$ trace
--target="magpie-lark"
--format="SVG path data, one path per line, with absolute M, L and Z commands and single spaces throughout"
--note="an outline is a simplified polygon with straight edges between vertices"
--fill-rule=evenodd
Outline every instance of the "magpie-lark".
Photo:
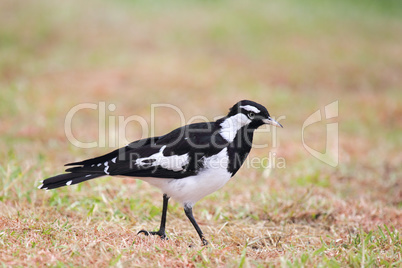
M 159 230 L 155 232 L 143 230 L 138 232 L 147 235 L 159 235 L 162 239 L 166 238 L 165 227 L 168 202 L 171 197 L 182 204 L 186 215 L 196 230 L 204 245 L 208 244 L 192 213 L 192 208 L 197 201 L 221 188 L 234 176 L 245 160 L 251 148 L 254 130 L 263 125 L 268 124 L 283 127 L 280 123 L 273 120 L 265 107 L 255 102 L 247 100 L 242 100 L 234 105 L 229 111 L 228 115 L 214 122 L 206 122 L 187 125 L 174 130 L 166 135 L 139 140 L 105 155 L 83 161 L 65 164 L 72 167 L 66 169 L 66 173 L 45 179 L 38 188 L 48 190 L 64 186 L 72 185 L 103 176 L 115 176 L 119 175 L 135 177 L 151 184 L 162 190 L 163 194 L 163 205 L 162 216 Z

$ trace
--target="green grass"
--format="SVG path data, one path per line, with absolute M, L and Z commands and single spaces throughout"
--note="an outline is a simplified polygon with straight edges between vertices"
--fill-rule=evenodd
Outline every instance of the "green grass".
M 401 190 L 402 100 L 402 60 L 400 52 L 402 26 L 401 1 L 258 1 L 169 1 L 161 3 L 125 0 L 119 1 L 55 2 L 44 0 L 32 2 L 6 0 L 0 4 L 0 264 L 6 267 L 47 266 L 55 267 L 114 266 L 267 267 L 271 266 L 294 267 L 401 267 L 402 194 Z M 79 103 L 116 104 L 116 111 L 107 111 L 106 123 L 111 117 L 138 115 L 151 122 L 151 104 L 166 103 L 178 106 L 187 119 L 201 114 L 210 119 L 225 114 L 228 108 L 240 99 L 252 99 L 266 105 L 273 116 L 286 116 L 283 129 L 277 130 L 278 146 L 272 149 L 272 133 L 260 132 L 255 135 L 255 145 L 269 141 L 270 147 L 252 150 L 250 157 L 266 157 L 271 150 L 286 161 L 286 167 L 267 171 L 259 167 L 243 167 L 224 188 L 200 201 L 194 208 L 195 217 L 212 245 L 204 248 L 178 203 L 171 202 L 168 213 L 167 232 L 170 240 L 162 241 L 154 237 L 136 236 L 138 230 L 158 228 L 163 196 L 155 189 L 137 180 L 107 177 L 54 191 L 38 191 L 39 180 L 63 171 L 63 164 L 108 152 L 116 147 L 106 143 L 106 148 L 81 149 L 74 146 L 67 139 L 64 128 L 65 118 L 70 109 Z M 301 144 L 301 130 L 304 120 L 315 111 L 336 100 L 339 107 L 339 167 L 333 168 L 312 157 Z M 96 141 L 99 134 L 98 111 L 88 109 L 74 116 L 74 135 L 84 141 Z M 156 112 L 157 123 L 156 134 L 163 134 L 180 125 L 179 117 L 174 111 L 161 109 Z M 305 133 L 310 147 L 322 150 L 325 145 L 325 123 L 313 125 Z M 141 139 L 139 124 L 131 123 L 125 133 L 128 140 Z

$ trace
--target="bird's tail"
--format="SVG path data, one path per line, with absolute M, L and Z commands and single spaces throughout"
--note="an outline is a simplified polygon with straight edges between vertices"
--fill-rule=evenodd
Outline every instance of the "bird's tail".
M 43 189 L 48 190 L 57 188 L 70 185 L 76 184 L 105 175 L 106 174 L 101 174 L 79 173 L 64 173 L 66 174 L 62 174 L 52 177 L 48 178 L 42 181 L 42 184 L 37 188 L 39 189 Z

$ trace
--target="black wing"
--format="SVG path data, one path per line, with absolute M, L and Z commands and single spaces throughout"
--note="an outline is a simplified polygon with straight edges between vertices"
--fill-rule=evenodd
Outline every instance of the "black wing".
M 217 153 L 227 146 L 227 141 L 222 138 L 218 133 L 218 129 L 214 123 L 198 123 L 185 126 L 177 129 L 163 136 L 150 138 L 134 142 L 124 147 L 102 156 L 78 162 L 68 164 L 65 166 L 76 166 L 66 170 L 67 172 L 78 173 L 106 175 L 119 175 L 139 177 L 147 177 L 174 178 L 178 179 L 197 174 L 203 167 L 203 162 L 206 157 L 213 155 Z

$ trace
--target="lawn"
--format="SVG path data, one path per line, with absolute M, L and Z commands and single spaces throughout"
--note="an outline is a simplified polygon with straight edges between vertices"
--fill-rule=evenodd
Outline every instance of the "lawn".
M 289 0 L 279 1 L 168 1 L 161 3 L 125 0 L 53 1 L 48 0 L 28 1 L 2 0 L 0 4 L 0 264 L 5 267 L 49 266 L 54 267 L 135 267 L 139 266 L 198 267 L 263 267 L 272 266 L 295 267 L 402 267 L 402 95 L 402 2 L 366 0 L 346 1 Z M 261 128 L 255 136 L 255 146 L 243 168 L 219 191 L 201 200 L 194 208 L 194 215 L 211 244 L 204 248 L 179 203 L 170 202 L 167 220 L 168 241 L 136 234 L 141 229 L 156 230 L 159 224 L 162 206 L 162 193 L 141 180 L 107 177 L 51 191 L 38 190 L 39 181 L 64 171 L 63 164 L 104 154 L 127 143 L 149 135 L 161 135 L 183 124 L 225 115 L 230 107 L 241 99 L 254 100 L 266 106 L 271 115 L 281 119 L 284 129 Z M 315 112 L 337 101 L 337 117 L 322 120 L 302 130 L 304 122 Z M 307 151 L 307 147 L 322 153 L 327 149 L 337 163 L 332 165 L 322 162 Z M 338 127 L 338 134 L 327 141 L 327 127 L 331 124 Z M 77 146 L 77 141 L 95 146 Z M 73 114 L 72 109 L 87 106 Z

